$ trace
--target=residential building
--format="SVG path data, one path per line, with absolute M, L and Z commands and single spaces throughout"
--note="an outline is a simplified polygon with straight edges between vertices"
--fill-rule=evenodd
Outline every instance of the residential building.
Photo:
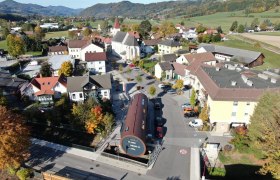
M 59 27 L 58 23 L 45 23 L 42 25 L 40 25 L 41 28 L 50 29 L 58 29 Z
M 176 24 L 175 27 L 179 32 L 179 33 L 183 33 L 185 31 L 185 27 L 184 26 L 180 24 Z
M 148 54 L 151 54 L 155 52 L 155 48 L 157 47 L 159 42 L 161 42 L 161 39 L 152 39 L 150 40 L 144 40 L 141 45 L 141 51 L 142 51 Z
M 67 92 L 67 80 L 64 76 L 60 76 L 58 77 L 42 77 L 34 78 L 27 86 L 22 89 L 22 96 L 30 97 L 29 98 L 30 100 L 37 101 L 41 102 L 41 104 L 53 104 L 54 99 L 60 99 L 62 94 Z
M 25 75 L 31 78 L 35 77 L 40 73 L 41 65 L 37 63 L 39 62 L 37 61 L 33 61 L 29 62 L 25 67 L 22 67 L 22 69 L 20 73 L 21 75 Z
M 157 63 L 155 66 L 155 74 L 156 78 L 164 80 L 168 80 L 172 79 L 173 75 L 173 67 L 171 63 L 169 62 L 160 62 L 162 63 Z
M 199 63 L 203 62 L 207 62 L 207 64 L 211 65 L 215 65 L 217 60 L 216 59 L 214 55 L 210 52 L 206 52 L 204 53 L 200 53 L 188 54 L 182 55 L 176 59 L 176 62 L 180 64 L 182 64 L 189 65 L 194 63 L 195 61 Z
M 51 46 L 50 45 L 48 54 L 49 56 L 56 55 L 67 55 L 68 53 L 68 47 L 66 46 Z
M 246 50 L 236 48 L 232 48 L 223 46 L 219 46 L 211 44 L 207 44 L 203 43 L 198 46 L 197 53 L 206 52 L 210 52 L 214 54 L 215 58 L 221 62 L 228 61 L 232 61 L 237 62 L 244 65 L 245 66 L 250 68 L 253 67 L 261 65 L 265 62 L 264 61 L 265 56 L 260 52 L 258 52 Z
M 120 31 L 118 31 L 112 40 L 112 48 L 113 54 L 120 57 L 124 60 L 131 60 L 137 58 L 135 57 L 140 57 L 140 49 L 139 44 L 136 38 L 128 33 Z
M 178 80 L 183 80 L 183 84 L 185 85 L 189 85 L 190 84 L 189 79 L 189 74 L 186 70 L 186 67 L 188 66 L 174 62 L 172 63 L 173 69 L 173 79 Z
M 70 100 L 74 102 L 82 102 L 90 97 L 95 98 L 98 96 L 102 98 L 109 99 L 111 98 L 111 89 L 112 87 L 110 74 L 106 74 L 104 75 L 83 76 L 69 77 L 67 79 L 67 90 Z
M 165 39 L 167 40 L 162 40 L 162 41 L 158 43 L 158 53 L 162 55 L 165 54 L 171 54 L 176 52 L 177 51 L 182 48 L 182 47 L 179 41 L 169 40 L 171 39 Z
M 161 57 L 161 62 L 175 62 L 177 58 L 176 54 L 163 54 Z
M 61 67 L 62 64 L 67 61 L 70 61 L 73 66 L 73 71 L 75 67 L 75 59 L 72 58 L 71 55 L 54 55 L 50 57 L 48 61 L 49 63 L 50 65 L 51 63 L 51 68 L 53 72 L 53 76 L 59 76 L 59 71 Z
M 87 69 L 93 73 L 97 74 L 98 73 L 105 74 L 106 72 L 106 65 L 107 57 L 105 52 L 100 52 L 96 53 L 86 53 L 85 56 L 85 60 L 87 63 Z
M 29 82 L 25 80 L 20 78 L 12 77 L 10 73 L 9 72 L 4 70 L 0 70 L 0 94 L 4 96 L 16 95 L 18 94 L 21 87 L 28 83 Z
M 69 40 L 68 44 L 68 48 L 69 56 L 70 54 L 73 59 L 79 59 L 83 61 L 85 61 L 85 54 L 88 53 L 100 52 L 104 52 L 104 48 L 99 44 L 96 43 L 92 41 L 84 40 Z

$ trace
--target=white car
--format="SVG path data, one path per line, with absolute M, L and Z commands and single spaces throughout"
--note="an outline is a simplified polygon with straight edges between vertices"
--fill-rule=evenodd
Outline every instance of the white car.
M 159 84 L 158 87 L 161 88 L 161 89 L 167 87 L 163 84 Z
M 141 70 L 137 67 L 133 68 L 134 71 L 138 71 Z
M 183 109 L 186 108 L 191 108 L 192 107 L 190 103 L 187 102 L 187 103 L 182 104 L 181 108 Z
M 203 121 L 200 119 L 195 119 L 191 121 L 190 120 L 189 125 L 191 127 L 199 127 L 203 126 Z

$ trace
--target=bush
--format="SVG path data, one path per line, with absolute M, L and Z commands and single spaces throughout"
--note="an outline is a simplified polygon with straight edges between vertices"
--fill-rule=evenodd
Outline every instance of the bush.
M 232 145 L 226 144 L 228 145 L 225 145 L 223 149 L 225 152 L 229 152 L 233 150 L 233 149 Z
M 20 180 L 25 180 L 29 178 L 30 176 L 30 170 L 26 168 L 21 168 L 19 171 L 18 170 L 16 174 L 17 176 Z
M 239 126 L 235 128 L 235 133 L 239 135 L 245 135 L 247 132 L 247 128 L 244 126 Z
M 17 169 L 17 168 L 12 167 L 8 167 L 7 170 L 8 173 L 13 176 L 16 175 Z
M 222 177 L 226 175 L 226 170 L 223 168 L 216 168 L 216 167 L 211 169 L 209 168 L 208 170 L 210 175 L 213 176 L 221 176 Z

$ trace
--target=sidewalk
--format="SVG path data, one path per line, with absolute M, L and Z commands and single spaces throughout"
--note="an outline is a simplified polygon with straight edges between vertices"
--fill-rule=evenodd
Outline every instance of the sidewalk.
M 67 153 L 78 156 L 86 158 L 93 160 L 96 160 L 99 155 L 95 152 L 92 152 L 75 148 L 69 147 L 62 145 L 46 141 L 37 139 L 35 138 L 31 138 L 32 145 L 33 144 L 34 144 L 47 147 L 53 149 Z
M 201 173 L 200 168 L 201 170 L 200 161 L 200 155 L 199 148 L 191 148 L 191 152 L 190 167 L 190 180 L 200 180 L 201 178 Z

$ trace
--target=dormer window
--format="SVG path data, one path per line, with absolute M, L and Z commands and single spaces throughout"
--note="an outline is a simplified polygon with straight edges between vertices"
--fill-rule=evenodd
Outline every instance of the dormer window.
M 50 85 L 50 82 L 48 82 L 48 85 Z
M 45 83 L 42 83 L 42 85 L 45 85 Z

